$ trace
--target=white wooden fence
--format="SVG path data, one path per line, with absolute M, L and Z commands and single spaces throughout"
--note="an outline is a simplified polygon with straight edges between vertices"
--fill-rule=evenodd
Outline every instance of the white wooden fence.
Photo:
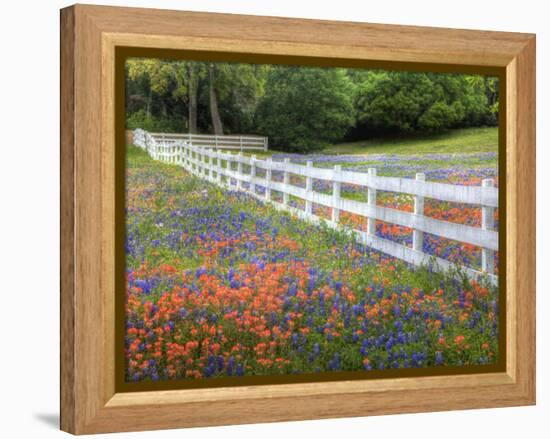
M 339 164 L 332 169 L 313 167 L 312 162 L 307 162 L 306 166 L 292 163 L 287 158 L 282 161 L 274 161 L 269 157 L 261 161 L 253 155 L 249 156 L 202 147 L 183 142 L 159 142 L 148 133 L 140 131 L 134 139 L 135 144 L 147 150 L 153 159 L 178 165 L 195 175 L 224 187 L 246 192 L 283 210 L 289 211 L 301 218 L 317 223 L 323 221 L 331 227 L 342 228 L 339 215 L 343 211 L 367 217 L 367 231 L 357 230 L 352 231 L 361 242 L 380 251 L 415 265 L 429 264 L 436 271 L 456 269 L 456 265 L 446 260 L 423 252 L 424 232 L 480 247 L 482 252 L 482 271 L 462 266 L 460 270 L 473 279 L 485 274 L 495 285 L 499 278 L 494 273 L 494 255 L 498 248 L 498 232 L 494 230 L 493 214 L 498 205 L 498 190 L 491 179 L 483 180 L 482 186 L 465 186 L 425 181 L 424 174 L 416 174 L 416 179 L 377 176 L 374 168 L 368 169 L 368 173 L 343 170 Z M 425 197 L 443 201 L 481 206 L 482 212 L 481 228 L 435 219 L 424 215 L 424 201 Z M 413 228 L 413 241 L 412 248 L 375 235 L 375 220 Z M 414 213 L 376 205 L 377 190 L 414 195 Z M 341 197 L 341 183 L 363 186 L 368 191 L 367 202 L 351 200 Z M 313 214 L 312 207 L 313 203 L 332 208 L 331 220 L 323 219 Z M 319 193 L 313 190 L 313 179 L 332 182 L 332 194 Z M 291 173 L 306 178 L 305 188 L 290 184 Z M 305 201 L 304 210 L 290 206 L 289 199 L 290 195 Z M 272 171 L 283 172 L 283 182 L 272 181 Z M 272 200 L 272 191 L 282 192 L 282 202 Z M 257 177 L 257 169 L 265 170 L 265 177 Z M 258 186 L 265 188 L 264 194 L 258 194 Z M 243 165 L 249 166 L 249 172 L 243 172 Z
M 159 143 L 172 144 L 182 142 L 188 142 L 196 146 L 203 146 L 213 148 L 228 150 L 237 150 L 241 151 L 258 150 L 267 151 L 268 147 L 268 138 L 266 137 L 249 135 L 245 136 L 227 135 L 212 135 L 194 134 L 188 133 L 184 134 L 168 133 L 149 133 L 152 138 Z M 138 129 L 134 131 L 134 136 L 140 136 L 142 131 Z

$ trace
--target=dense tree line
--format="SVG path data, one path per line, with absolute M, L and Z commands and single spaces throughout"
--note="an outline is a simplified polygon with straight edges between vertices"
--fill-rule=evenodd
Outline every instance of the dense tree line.
M 374 136 L 437 132 L 451 128 L 496 125 L 498 120 L 498 78 L 472 75 L 423 73 L 335 68 L 323 68 L 186 61 L 167 61 L 152 59 L 131 59 L 126 62 L 126 106 L 127 128 L 132 129 L 140 127 L 151 131 L 232 134 L 240 133 L 268 135 L 271 147 L 289 151 L 310 151 L 335 142 L 364 139 Z

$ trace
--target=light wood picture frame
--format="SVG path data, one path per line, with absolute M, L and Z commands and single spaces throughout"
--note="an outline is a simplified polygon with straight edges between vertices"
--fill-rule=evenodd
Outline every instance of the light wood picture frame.
M 79 434 L 342 417 L 525 405 L 535 404 L 535 35 L 527 34 L 233 15 L 84 5 L 76 5 L 61 10 L 61 430 Z M 260 60 L 274 56 L 324 59 L 328 65 L 343 61 L 376 67 L 391 65 L 405 69 L 426 66 L 442 71 L 499 71 L 505 80 L 505 115 L 501 115 L 506 169 L 500 171 L 506 176 L 504 189 L 505 223 L 500 227 L 505 241 L 505 329 L 505 363 L 501 372 L 374 379 L 129 392 L 118 392 L 115 377 L 116 204 L 115 177 L 116 136 L 115 121 L 116 52 L 121 48 L 142 48 L 175 51 L 195 51 L 229 56 L 238 52 Z

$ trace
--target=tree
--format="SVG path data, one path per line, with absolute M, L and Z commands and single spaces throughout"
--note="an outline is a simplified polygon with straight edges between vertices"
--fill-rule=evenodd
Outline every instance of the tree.
M 220 106 L 220 113 L 228 132 L 239 133 L 253 133 L 257 131 L 254 121 L 255 114 L 259 103 L 264 94 L 265 83 L 270 66 L 260 65 L 228 63 L 218 65 L 216 88 L 218 95 Z
M 182 132 L 246 133 L 267 135 L 273 147 L 296 151 L 310 151 L 332 142 L 386 135 L 435 132 L 450 128 L 498 124 L 499 88 L 498 78 L 486 76 L 385 71 L 379 70 L 301 67 L 132 58 L 126 62 L 126 111 L 128 128 L 140 127 L 155 131 Z
M 499 105 L 499 82 L 497 77 L 475 75 L 472 75 L 465 77 L 473 89 L 475 89 L 476 93 L 485 95 L 487 100 L 487 105 L 488 111 L 484 114 L 485 122 L 489 125 L 496 125 L 498 121 Z
M 257 110 L 257 120 L 259 132 L 269 137 L 271 145 L 285 151 L 306 152 L 320 148 L 328 143 L 340 140 L 354 121 L 353 112 L 353 86 L 344 69 L 334 69 L 295 67 L 274 67 L 269 71 L 265 87 L 265 95 L 261 100 Z
M 168 61 L 156 59 L 149 59 L 134 58 L 127 60 L 126 67 L 127 80 L 141 83 L 141 91 L 146 94 L 146 109 L 145 114 L 150 120 L 153 116 L 152 111 L 153 104 L 156 98 L 157 104 L 160 109 L 160 114 L 162 119 L 167 120 L 172 119 L 169 107 L 170 101 L 174 100 L 182 103 L 186 100 L 188 91 L 187 87 L 186 62 L 180 61 Z M 181 126 L 188 126 L 188 121 L 186 117 Z
M 209 104 L 213 130 L 216 135 L 223 135 L 223 126 L 219 112 L 216 90 L 215 78 L 216 66 L 212 62 L 209 66 Z
M 265 82 L 267 66 L 259 66 L 250 64 L 232 63 L 218 63 L 205 65 L 208 72 L 207 87 L 203 88 L 201 92 L 202 96 L 201 101 L 203 106 L 207 108 L 210 116 L 208 121 L 202 120 L 208 123 L 210 129 L 215 132 L 218 121 L 225 133 L 246 132 L 251 133 L 255 131 L 253 120 L 258 102 L 263 94 L 263 86 Z
M 205 70 L 202 62 L 188 61 L 185 63 L 186 71 L 186 78 L 188 94 L 188 127 L 190 133 L 197 133 L 198 131 L 197 125 L 198 107 L 198 95 L 201 79 L 203 79 Z
M 373 134 L 419 132 L 433 132 L 461 126 L 479 126 L 488 122 L 488 117 L 491 113 L 485 90 L 479 90 L 475 77 L 464 75 L 402 72 L 372 71 L 357 88 L 356 100 L 358 125 Z

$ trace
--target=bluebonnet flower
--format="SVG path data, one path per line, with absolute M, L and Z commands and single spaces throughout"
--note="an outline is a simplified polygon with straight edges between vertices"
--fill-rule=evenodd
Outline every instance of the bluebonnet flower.
M 244 374 L 244 370 L 243 365 L 239 363 L 237 366 L 236 371 L 237 376 L 243 376 Z
M 320 354 L 320 347 L 319 343 L 315 343 L 313 347 L 313 353 L 316 357 L 317 356 Z
M 228 376 L 232 376 L 234 372 L 235 363 L 235 359 L 232 355 L 228 360 L 227 365 L 227 372 Z

